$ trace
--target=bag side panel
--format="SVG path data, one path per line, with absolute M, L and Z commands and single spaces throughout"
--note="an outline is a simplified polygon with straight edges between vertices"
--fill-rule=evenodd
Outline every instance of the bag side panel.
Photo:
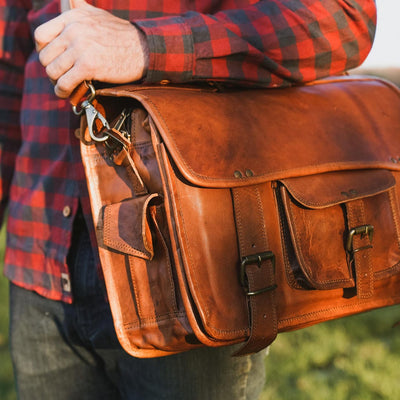
M 186 339 L 193 334 L 182 305 L 175 297 L 174 283 L 171 274 L 171 265 L 168 259 L 170 250 L 165 242 L 159 236 L 163 236 L 162 228 L 164 216 L 157 217 L 161 228 L 159 233 L 153 232 L 157 254 L 151 260 L 133 256 L 122 252 L 120 247 L 114 248 L 104 245 L 103 218 L 105 207 L 136 198 L 128 173 L 123 166 L 117 166 L 108 160 L 107 155 L 101 145 L 86 144 L 82 143 L 81 150 L 91 201 L 92 213 L 98 241 L 99 253 L 111 309 L 117 334 L 122 345 L 127 352 L 137 357 L 155 357 L 167 355 L 197 347 L 198 344 L 188 343 Z M 153 297 L 156 284 L 160 284 L 166 294 Z M 117 219 L 114 224 L 129 224 L 130 220 Z M 130 226 L 126 229 L 139 229 L 139 227 Z M 163 210 L 158 207 L 158 214 L 162 214 Z

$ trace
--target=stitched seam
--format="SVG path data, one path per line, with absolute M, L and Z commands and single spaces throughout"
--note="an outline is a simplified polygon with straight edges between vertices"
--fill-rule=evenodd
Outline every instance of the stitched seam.
M 398 199 L 397 194 L 394 188 L 388 192 L 389 201 L 392 213 L 396 231 L 397 235 L 397 242 L 399 249 L 400 247 L 400 228 L 399 223 L 398 204 Z
M 261 195 L 258 187 L 256 187 L 256 192 L 258 207 L 260 221 L 263 221 L 262 228 L 264 243 L 267 251 L 270 248 L 268 238 L 266 223 L 264 216 L 264 208 L 261 199 Z M 277 332 L 277 306 L 275 300 L 275 289 L 266 294 L 270 297 L 272 318 L 271 320 L 273 329 L 272 330 L 273 335 L 276 336 Z M 270 274 L 271 279 L 269 282 L 271 285 L 275 283 L 274 274 Z
M 267 228 L 265 225 L 264 210 L 261 199 L 261 195 L 258 187 L 257 186 L 255 191 L 256 193 L 258 207 L 259 219 L 261 221 L 263 221 L 262 228 L 262 234 L 263 240 L 267 251 L 269 248 L 269 243 L 267 233 Z
M 136 323 L 125 323 L 123 324 L 124 328 L 131 329 L 139 328 L 144 327 L 151 326 L 158 322 L 171 320 L 171 317 L 173 317 L 172 320 L 179 320 L 179 317 L 186 317 L 186 314 L 183 312 L 173 312 L 171 313 L 163 314 L 162 316 L 156 317 L 151 317 L 140 319 L 140 321 Z
M 371 253 L 372 249 L 366 249 L 365 251 L 365 255 L 367 260 L 368 270 L 367 282 L 366 283 L 368 286 L 368 291 L 366 295 L 368 296 L 372 296 L 373 292 L 373 286 L 374 288 L 373 281 L 373 274 L 371 258 Z M 365 212 L 365 208 L 363 200 L 360 200 L 360 209 L 363 221 L 366 222 Z
M 279 320 L 280 326 L 285 322 L 292 322 L 317 315 L 328 313 L 334 311 L 338 312 L 339 311 L 347 309 L 360 309 L 360 307 L 366 304 L 371 303 L 374 309 L 381 307 L 385 305 L 391 305 L 398 304 L 395 302 L 400 301 L 400 295 L 395 297 L 391 297 L 392 302 L 383 302 L 377 304 L 383 304 L 377 306 L 376 299 L 361 299 L 355 304 L 351 304 L 340 306 L 325 309 L 307 313 L 294 317 L 287 318 Z M 305 323 L 309 323 L 311 321 L 305 321 Z
M 378 271 L 374 272 L 374 277 L 377 279 L 387 279 L 389 278 L 400 271 L 400 262 L 399 262 L 394 265 L 390 267 L 383 270 Z

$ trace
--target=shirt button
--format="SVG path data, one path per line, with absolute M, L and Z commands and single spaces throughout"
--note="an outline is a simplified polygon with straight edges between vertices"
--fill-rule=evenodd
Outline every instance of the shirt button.
M 66 206 L 64 207 L 62 212 L 64 217 L 67 218 L 71 215 L 71 208 L 68 206 Z

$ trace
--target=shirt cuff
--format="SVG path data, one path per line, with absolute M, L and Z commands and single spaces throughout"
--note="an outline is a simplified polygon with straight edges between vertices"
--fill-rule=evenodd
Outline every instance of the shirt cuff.
M 191 30 L 182 17 L 176 16 L 172 17 L 168 17 L 134 21 L 134 24 L 143 31 L 147 38 L 149 49 L 149 61 L 148 70 L 144 82 L 153 83 L 164 81 L 171 81 L 177 83 L 187 82 L 193 80 L 194 70 L 194 47 L 193 38 Z

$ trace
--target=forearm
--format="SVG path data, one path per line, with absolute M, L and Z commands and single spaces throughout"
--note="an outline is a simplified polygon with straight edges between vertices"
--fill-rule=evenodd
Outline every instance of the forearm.
M 179 17 L 172 17 L 138 21 L 136 23 L 146 34 L 149 47 L 149 65 L 145 81 L 152 82 L 167 80 L 175 82 L 183 82 L 201 80 L 215 80 L 235 82 L 249 82 L 266 86 L 288 85 L 294 82 L 305 82 L 321 77 L 339 73 L 359 65 L 366 57 L 371 47 L 375 31 L 376 17 L 374 0 L 265 0 L 241 9 L 221 11 L 212 16 L 192 12 Z
M 105 11 L 87 4 L 84 0 L 74 0 L 75 8 L 40 26 L 35 32 L 36 45 L 39 52 L 39 58 L 50 78 L 57 82 L 55 89 L 57 96 L 67 97 L 80 82 L 91 79 L 112 83 L 127 83 L 143 79 L 148 82 L 167 80 L 178 83 L 208 80 L 262 85 L 266 87 L 288 85 L 342 72 L 360 64 L 370 50 L 375 30 L 376 8 L 373 0 L 265 0 L 254 3 L 250 0 L 238 9 L 225 9 L 233 6 L 231 1 L 214 0 L 214 8 L 220 11 L 212 15 L 192 11 L 176 16 L 139 20 L 135 20 L 132 24 Z

